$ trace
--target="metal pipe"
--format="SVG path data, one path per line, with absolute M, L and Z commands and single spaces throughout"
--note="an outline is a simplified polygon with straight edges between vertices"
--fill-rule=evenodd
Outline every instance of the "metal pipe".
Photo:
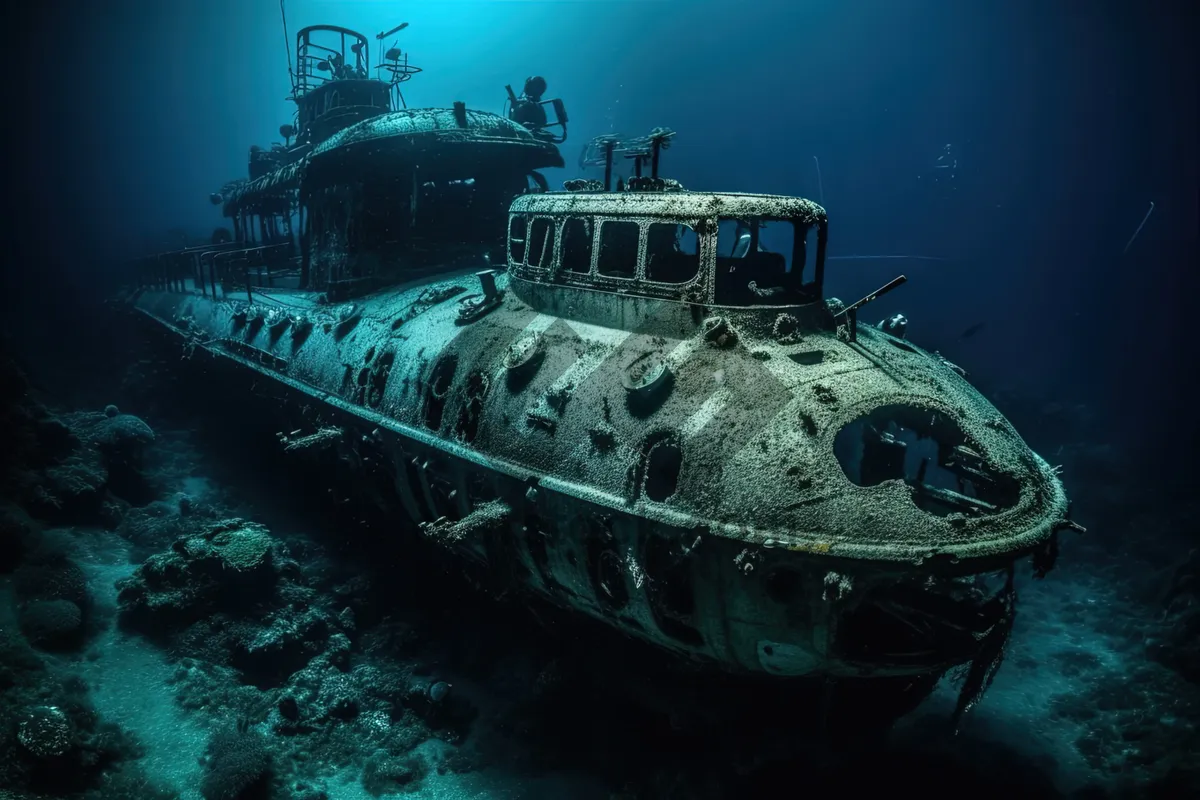
M 311 211 L 306 204 L 302 203 L 300 207 L 300 230 L 299 234 L 301 255 L 301 271 L 300 288 L 305 289 L 310 289 L 310 225 Z
M 610 140 L 605 142 L 605 166 L 604 189 L 607 192 L 611 191 L 611 183 L 613 163 L 613 156 L 616 145 L 616 141 Z

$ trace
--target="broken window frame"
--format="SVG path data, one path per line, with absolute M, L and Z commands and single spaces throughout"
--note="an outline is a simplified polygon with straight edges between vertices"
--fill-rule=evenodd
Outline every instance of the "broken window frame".
M 812 225 L 795 216 L 753 215 L 740 215 L 719 214 L 709 218 L 710 226 L 706 232 L 711 241 L 709 251 L 711 278 L 709 285 L 708 301 L 714 305 L 733 308 L 783 307 L 807 304 L 820 299 L 822 291 L 825 232 L 824 226 Z M 754 302 L 730 302 L 725 298 L 717 297 L 719 259 L 730 260 L 732 256 L 720 254 L 720 224 L 724 220 L 752 223 L 750 249 L 755 252 L 759 244 L 759 229 L 765 223 L 788 223 L 792 229 L 792 252 L 785 262 L 786 286 L 793 299 L 764 297 Z M 814 280 L 806 283 L 805 278 L 809 270 L 808 237 L 814 227 L 818 232 L 815 256 L 812 256 Z M 796 294 L 805 295 L 805 299 L 797 301 Z
M 584 214 L 568 214 L 561 218 L 560 256 L 556 266 L 556 277 L 563 282 L 589 283 L 596 273 L 597 257 L 598 250 L 597 243 L 599 227 L 599 222 L 595 216 Z M 576 220 L 591 224 L 591 240 L 587 246 L 588 250 L 588 269 L 584 272 L 568 269 L 565 262 L 566 246 L 568 239 L 568 229 L 571 222 Z
M 592 278 L 597 284 L 610 283 L 624 287 L 644 282 L 645 271 L 644 266 L 646 250 L 646 226 L 641 220 L 622 217 L 595 217 L 596 230 L 593 241 Z M 633 275 L 628 277 L 602 273 L 600 269 L 603 256 L 605 227 L 610 224 L 621 225 L 634 225 L 638 227 L 637 246 L 633 261 Z
M 511 214 L 509 218 L 509 235 L 507 242 L 510 268 L 515 267 L 521 272 L 533 278 L 547 278 L 556 272 L 559 256 L 559 246 L 561 227 L 561 221 L 559 217 L 549 214 Z M 549 224 L 548 235 L 552 239 L 548 262 L 544 265 L 530 261 L 534 228 L 540 220 Z M 523 262 L 515 262 L 511 260 L 513 243 L 512 231 L 513 221 L 515 217 L 523 217 L 525 221 L 525 238 L 523 246 Z M 546 239 L 542 239 L 542 252 L 538 258 L 545 254 Z
M 648 285 L 672 287 L 677 291 L 681 288 L 696 283 L 706 270 L 700 230 L 695 226 L 687 223 L 670 220 L 651 219 L 642 226 L 643 243 L 641 249 L 643 256 L 640 271 Z M 675 228 L 675 244 L 681 244 L 683 237 L 677 229 L 684 228 L 694 235 L 695 254 L 686 253 L 681 250 L 675 252 L 689 259 L 695 258 L 695 271 L 682 281 L 671 281 L 655 280 L 650 277 L 652 256 L 649 246 L 651 229 L 659 224 Z
M 509 268 L 525 265 L 528 255 L 528 245 L 531 214 L 509 214 L 508 228 L 506 232 L 506 252 Z M 522 238 L 514 237 L 514 227 L 519 220 L 523 226 Z M 521 257 L 519 261 L 513 258 L 515 244 L 520 247 Z
M 559 258 L 559 246 L 561 223 L 561 219 L 552 215 L 540 214 L 529 215 L 525 251 L 527 269 L 533 274 L 540 276 L 550 276 L 556 271 Z M 530 260 L 535 228 L 542 221 L 547 222 L 546 236 L 542 239 L 538 262 L 534 263 Z M 546 247 L 548 240 L 550 245 L 550 252 L 546 253 Z

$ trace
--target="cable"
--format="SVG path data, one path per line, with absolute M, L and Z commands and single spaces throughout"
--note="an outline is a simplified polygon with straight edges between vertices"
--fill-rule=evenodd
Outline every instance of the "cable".
M 1150 206 L 1143 219 L 1127 243 L 1123 251 L 1123 254 L 1127 253 L 1134 240 L 1135 240 L 1144 226 L 1156 206 L 1152 200 Z
M 292 67 L 292 63 L 290 51 L 290 42 L 288 36 L 286 22 L 286 15 L 284 5 L 284 0 L 280 0 L 281 17 L 285 42 L 285 49 L 287 54 L 288 70 L 289 78 L 292 88 L 293 95 L 295 94 L 296 88 L 295 76 Z

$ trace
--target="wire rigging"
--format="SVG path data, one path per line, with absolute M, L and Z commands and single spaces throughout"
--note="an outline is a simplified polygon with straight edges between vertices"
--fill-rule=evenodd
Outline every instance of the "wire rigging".
M 288 72 L 293 94 L 296 92 L 296 83 L 292 65 L 292 59 L 290 51 L 290 41 L 288 37 L 284 0 L 280 0 L 280 8 L 284 39 L 285 39 L 285 49 L 287 56 Z
M 1143 219 L 1125 246 L 1122 255 L 1128 252 L 1130 247 L 1139 234 L 1149 218 L 1155 207 L 1154 201 L 1150 201 L 1150 206 Z

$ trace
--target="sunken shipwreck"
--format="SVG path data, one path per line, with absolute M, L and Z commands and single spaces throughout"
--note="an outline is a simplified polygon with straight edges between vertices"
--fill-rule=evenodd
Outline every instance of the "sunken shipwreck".
M 689 669 L 781 686 L 870 686 L 905 698 L 885 707 L 892 716 L 914 706 L 950 668 L 966 666 L 958 715 L 979 698 L 1003 652 L 1013 619 L 1014 572 L 1028 562 L 1040 576 L 1053 566 L 1060 530 L 1075 528 L 1058 475 L 952 363 L 910 341 L 898 321 L 859 322 L 875 298 L 905 283 L 904 275 L 849 305 L 824 294 L 829 227 L 825 208 L 799 196 L 689 191 L 661 170 L 675 132 L 661 127 L 642 137 L 601 137 L 587 143 L 582 164 L 605 172 L 552 190 L 538 170 L 563 166 L 568 112 L 536 76 L 508 95 L 504 114 L 465 108 L 408 108 L 401 90 L 420 71 L 396 45 L 371 58 L 371 40 L 344 27 L 316 26 L 298 31 L 292 67 L 296 119 L 279 130 L 284 143 L 250 150 L 248 173 L 211 195 L 224 220 L 206 245 L 150 255 L 132 265 L 122 304 L 184 351 L 181 371 L 216 362 L 274 388 L 279 445 L 297 457 L 333 452 L 358 496 L 396 522 L 396 536 L 419 536 L 449 550 L 482 587 L 594 620 Z M 614 160 L 631 160 L 635 175 L 613 185 Z M 375 37 L 379 49 L 404 26 Z

